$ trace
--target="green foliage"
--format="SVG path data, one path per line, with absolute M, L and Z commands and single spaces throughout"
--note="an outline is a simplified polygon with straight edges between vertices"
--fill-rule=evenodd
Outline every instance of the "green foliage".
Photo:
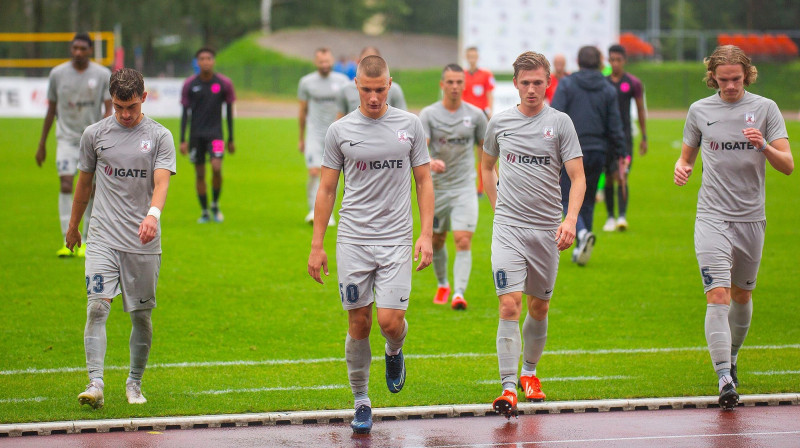
M 236 119 L 237 153 L 224 159 L 225 186 L 221 204 L 227 220 L 221 224 L 196 225 L 199 209 L 194 189 L 194 168 L 180 156 L 162 220 L 164 250 L 154 319 L 154 343 L 143 385 L 148 404 L 134 407 L 124 402 L 130 321 L 116 300 L 107 324 L 106 405 L 100 412 L 78 407 L 76 396 L 86 385 L 82 334 L 86 316 L 83 260 L 55 258 L 60 239 L 55 201 L 58 185 L 54 161 L 55 139 L 51 136 L 44 168 L 36 168 L 33 154 L 42 123 L 40 119 L 0 119 L 0 147 L 6 148 L 0 175 L 0 190 L 5 191 L 0 244 L 0 309 L 5 323 L 0 328 L 0 370 L 74 368 L 63 372 L 0 375 L 0 423 L 14 422 L 349 408 L 352 404 L 343 357 L 347 315 L 341 308 L 336 278 L 335 229 L 329 229 L 325 244 L 332 274 L 319 286 L 305 273 L 312 231 L 304 220 L 306 168 L 296 149 L 297 122 L 292 119 Z M 563 255 L 551 308 L 548 343 L 538 370 L 549 400 L 640 397 L 715 395 L 717 381 L 710 365 L 703 333 L 705 302 L 691 239 L 701 170 L 698 165 L 688 187 L 672 185 L 672 169 L 680 146 L 682 120 L 648 121 L 650 153 L 635 160 L 631 176 L 630 229 L 625 233 L 600 233 L 590 264 L 583 269 L 569 262 L 569 250 Z M 460 313 L 431 303 L 436 283 L 431 267 L 413 275 L 407 346 L 409 380 L 402 394 L 391 395 L 384 385 L 382 360 L 372 364 L 370 393 L 375 407 L 490 402 L 499 391 L 495 345 L 497 305 L 490 267 L 491 207 L 483 198 L 473 246 L 473 271 L 467 295 L 469 310 Z M 768 167 L 766 208 L 769 222 L 759 278 L 753 324 L 739 360 L 740 393 L 797 392 L 798 374 L 759 375 L 768 371 L 797 371 L 798 348 L 759 349 L 754 346 L 796 344 L 800 341 L 798 289 L 796 220 L 799 203 L 796 174 L 788 178 Z M 668 353 L 558 353 L 565 350 L 638 349 L 679 348 Z M 615 381 L 559 381 L 575 376 L 623 376 Z M 168 366 L 180 362 L 245 362 L 251 365 Z M 373 356 L 382 354 L 383 340 L 374 327 L 371 340 Z M 787 123 L 790 136 L 800 134 L 800 123 Z M 599 203 L 595 220 L 601 226 L 606 214 Z M 176 134 L 179 120 L 162 120 Z M 337 389 L 312 391 L 309 387 L 332 384 Z M 12 402 L 37 397 L 43 401 Z
M 287 28 L 308 27 L 316 27 L 321 26 L 344 29 L 361 30 L 364 21 L 374 13 L 373 8 L 367 5 L 371 2 L 363 0 L 338 0 L 334 1 L 326 0 L 297 0 L 293 1 L 272 1 L 272 30 Z

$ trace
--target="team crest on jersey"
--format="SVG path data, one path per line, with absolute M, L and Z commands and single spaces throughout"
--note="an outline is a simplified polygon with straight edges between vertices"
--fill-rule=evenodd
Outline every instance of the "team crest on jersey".
M 544 127 L 543 130 L 543 137 L 546 139 L 550 139 L 554 138 L 554 128 L 550 126 L 548 127 Z
M 467 116 L 468 117 L 463 117 L 462 122 L 464 127 L 471 128 L 472 126 L 472 122 L 471 117 Z
M 754 113 L 750 112 L 746 113 L 745 112 L 744 120 L 745 118 L 745 122 L 747 125 L 751 125 L 755 124 L 755 117 Z
M 89 88 L 91 89 L 95 89 L 97 86 L 97 79 L 93 78 L 90 78 L 87 83 Z
M 407 142 L 410 140 L 408 134 L 407 130 L 399 130 L 397 131 L 398 141 L 401 142 Z
M 141 142 L 140 151 L 144 153 L 148 153 L 151 151 L 152 147 L 151 140 L 142 140 Z

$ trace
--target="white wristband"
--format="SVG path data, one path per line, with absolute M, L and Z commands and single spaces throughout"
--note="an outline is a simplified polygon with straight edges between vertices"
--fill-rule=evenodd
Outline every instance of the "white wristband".
M 757 150 L 760 152 L 762 152 L 767 148 L 768 144 L 766 140 L 764 140 L 764 145 L 760 148 Z
M 158 222 L 160 219 L 161 213 L 160 209 L 154 206 L 152 206 L 149 210 L 147 215 L 150 216 L 154 216 Z

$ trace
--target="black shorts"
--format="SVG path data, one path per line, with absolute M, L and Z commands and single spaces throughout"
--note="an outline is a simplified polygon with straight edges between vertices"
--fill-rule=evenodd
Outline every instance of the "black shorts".
M 606 176 L 611 176 L 617 173 L 619 167 L 618 163 L 619 159 L 615 152 L 607 151 L 606 154 L 605 172 Z M 630 161 L 628 167 L 628 173 L 632 166 L 633 156 L 632 158 L 633 153 L 631 150 L 630 155 Z
M 206 160 L 206 153 L 211 158 L 223 158 L 225 146 L 224 142 L 221 138 L 219 139 L 207 137 L 191 137 L 189 144 L 189 149 L 190 161 L 194 164 L 204 164 Z

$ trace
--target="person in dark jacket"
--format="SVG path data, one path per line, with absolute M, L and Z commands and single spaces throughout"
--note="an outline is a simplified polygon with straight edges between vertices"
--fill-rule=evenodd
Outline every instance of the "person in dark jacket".
M 601 56 L 600 50 L 593 46 L 583 46 L 578 53 L 579 71 L 564 78 L 560 81 L 552 102 L 552 107 L 569 115 L 575 125 L 583 155 L 583 161 L 586 180 L 586 192 L 577 223 L 578 241 L 573 252 L 572 261 L 582 266 L 588 263 L 596 238 L 592 231 L 594 206 L 599 178 L 604 169 L 606 161 L 606 154 L 610 151 L 616 154 L 620 164 L 625 165 L 623 155 L 625 138 L 615 89 L 600 72 Z M 562 201 L 565 211 L 568 206 L 570 183 L 569 178 L 562 169 L 561 180 Z

